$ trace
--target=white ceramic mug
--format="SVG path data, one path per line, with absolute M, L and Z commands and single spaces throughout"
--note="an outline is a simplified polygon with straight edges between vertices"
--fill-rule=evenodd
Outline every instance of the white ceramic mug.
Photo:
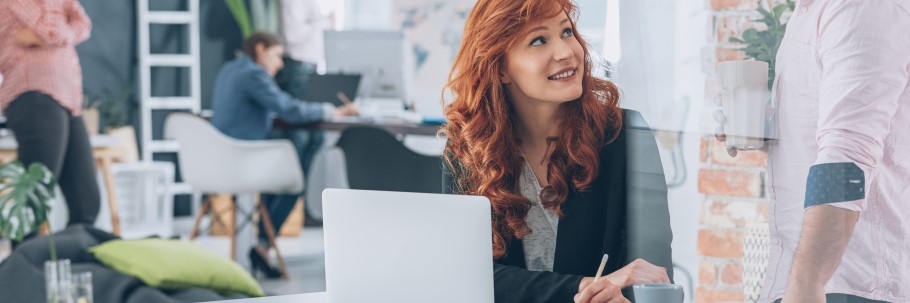
M 682 286 L 674 284 L 635 284 L 633 287 L 633 292 L 636 303 L 683 303 L 685 294 Z
M 730 61 L 718 63 L 717 69 L 721 91 L 721 103 L 726 120 L 723 126 L 726 137 L 725 143 L 728 148 L 734 147 L 738 149 L 748 150 L 761 148 L 766 137 L 765 130 L 768 96 L 768 63 L 761 61 L 741 61 Z

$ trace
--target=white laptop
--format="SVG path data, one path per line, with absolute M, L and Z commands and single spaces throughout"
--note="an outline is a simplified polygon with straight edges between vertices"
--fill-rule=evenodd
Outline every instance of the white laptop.
M 484 197 L 472 196 L 334 189 L 326 189 L 323 193 L 323 219 L 325 238 L 326 284 L 328 303 L 394 302 L 494 303 L 490 202 Z

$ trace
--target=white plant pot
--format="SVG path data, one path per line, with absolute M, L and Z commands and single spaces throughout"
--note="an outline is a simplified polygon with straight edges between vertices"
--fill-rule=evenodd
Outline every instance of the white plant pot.
M 135 135 L 135 129 L 131 126 L 122 126 L 115 128 L 107 128 L 105 131 L 106 134 L 117 139 L 118 145 L 116 148 L 119 150 L 116 157 L 113 158 L 114 162 L 123 163 L 128 163 L 137 162 L 139 158 L 136 136 Z

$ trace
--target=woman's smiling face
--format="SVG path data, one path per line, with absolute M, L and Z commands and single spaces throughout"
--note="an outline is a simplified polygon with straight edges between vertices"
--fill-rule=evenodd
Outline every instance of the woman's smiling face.
M 564 12 L 553 17 L 532 25 L 506 53 L 506 65 L 502 73 L 502 82 L 506 84 L 509 92 L 515 102 L 543 102 L 562 103 L 575 100 L 581 96 L 583 91 L 582 78 L 584 74 L 584 48 L 577 39 L 571 21 Z

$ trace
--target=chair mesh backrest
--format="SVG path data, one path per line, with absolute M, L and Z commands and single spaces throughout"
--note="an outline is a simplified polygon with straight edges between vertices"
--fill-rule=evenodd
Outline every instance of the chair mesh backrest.
M 337 144 L 344 152 L 349 186 L 353 189 L 432 193 L 441 193 L 442 181 L 441 157 L 418 154 L 408 148 L 390 133 L 382 129 L 371 127 L 350 127 L 343 132 Z

